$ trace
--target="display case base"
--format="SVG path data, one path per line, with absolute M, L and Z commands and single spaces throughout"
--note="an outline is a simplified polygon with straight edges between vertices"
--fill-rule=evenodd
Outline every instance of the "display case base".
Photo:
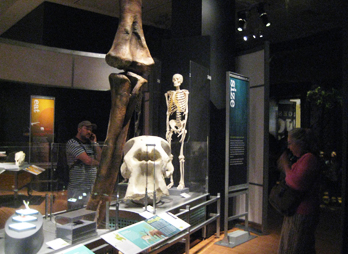
M 246 231 L 238 230 L 236 231 L 235 231 L 228 233 L 227 238 L 225 238 L 221 241 L 220 241 L 215 244 L 219 245 L 232 248 L 239 245 L 244 243 L 248 241 L 257 237 L 257 236 L 250 235 L 250 233 Z
M 95 220 L 94 221 L 96 212 L 94 211 L 83 209 L 72 211 L 71 212 L 65 213 L 56 217 L 57 226 L 56 227 L 56 237 L 61 238 L 72 243 L 75 243 L 83 239 L 97 235 L 97 226 Z
M 186 187 L 182 189 L 178 189 L 177 187 L 174 187 L 168 190 L 170 195 L 177 196 L 181 195 L 183 193 L 189 193 L 189 188 Z
M 56 236 L 57 238 L 61 238 L 68 241 L 72 243 L 76 243 L 76 242 L 81 240 L 92 236 L 97 235 L 96 226 L 96 222 L 92 221 L 90 221 L 80 220 L 81 224 L 76 224 L 75 222 L 71 223 L 68 223 L 64 225 L 57 225 L 56 230 Z

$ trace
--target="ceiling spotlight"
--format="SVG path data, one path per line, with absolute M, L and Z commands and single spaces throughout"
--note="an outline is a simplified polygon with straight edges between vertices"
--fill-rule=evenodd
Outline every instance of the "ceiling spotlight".
M 243 36 L 243 40 L 246 41 L 248 40 L 248 36 L 244 35 L 246 36 Z
M 261 30 L 258 32 L 258 34 L 259 38 L 263 38 L 263 34 Z
M 259 3 L 258 7 L 257 8 L 259 15 L 260 18 L 265 26 L 268 27 L 272 24 L 269 22 L 267 14 L 264 9 L 264 3 Z
M 237 30 L 241 32 L 242 31 L 246 29 L 247 24 L 246 17 L 246 12 L 244 11 L 240 11 L 242 12 L 238 12 L 238 26 Z

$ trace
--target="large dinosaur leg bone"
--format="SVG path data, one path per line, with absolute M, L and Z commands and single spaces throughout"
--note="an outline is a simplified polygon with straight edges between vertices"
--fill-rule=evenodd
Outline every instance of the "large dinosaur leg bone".
M 146 44 L 143 32 L 141 14 L 142 0 L 120 0 L 120 20 L 113 44 L 110 50 L 106 56 L 106 61 L 110 66 L 128 71 L 126 75 L 120 74 L 111 74 L 109 78 L 111 89 L 111 109 L 107 137 L 102 152 L 102 156 L 92 194 L 87 205 L 87 209 L 98 210 L 98 227 L 103 223 L 105 216 L 105 203 L 111 200 L 111 195 L 114 190 L 118 174 L 121 164 L 124 144 L 127 138 L 130 120 L 137 104 L 141 98 L 140 94 L 142 89 L 142 85 L 147 81 L 140 76 L 149 72 L 154 63 Z M 128 72 L 132 71 L 136 73 Z
M 110 50 L 106 56 L 106 62 L 111 66 L 119 69 L 130 70 L 136 73 L 141 74 L 147 73 L 154 64 L 154 61 L 150 53 L 146 43 L 143 31 L 141 13 L 142 15 L 142 0 L 120 0 L 120 20 L 113 44 Z
M 111 98 L 112 102 L 109 123 L 105 145 L 102 150 L 102 154 L 96 180 L 93 189 L 92 194 L 87 205 L 87 209 L 92 210 L 99 210 L 98 215 L 98 223 L 99 227 L 103 223 L 105 216 L 106 201 L 111 201 L 111 195 L 112 195 L 122 161 L 123 146 L 124 146 L 128 133 L 131 116 L 134 111 L 137 100 L 143 84 L 147 82 L 144 78 L 136 74 L 128 72 L 128 76 L 121 74 L 111 74 L 109 78 L 111 89 Z M 131 80 L 135 81 L 136 84 L 132 90 Z

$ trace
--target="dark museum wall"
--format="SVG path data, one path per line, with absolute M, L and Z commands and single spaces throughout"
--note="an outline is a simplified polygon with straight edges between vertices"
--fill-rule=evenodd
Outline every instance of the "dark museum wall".
M 342 29 L 336 29 L 317 34 L 309 37 L 273 44 L 271 44 L 271 56 L 270 67 L 271 97 L 285 98 L 289 95 L 293 96 L 305 93 L 315 85 L 333 87 L 337 89 L 341 89 L 342 79 Z
M 342 152 L 343 156 L 342 161 L 342 179 L 343 177 L 342 186 L 342 215 L 341 219 L 342 225 L 342 232 L 340 242 L 344 243 L 348 237 L 348 204 L 347 199 L 348 185 L 347 181 L 348 161 L 347 155 L 348 155 L 348 101 L 348 41 L 348 23 L 346 22 L 343 29 L 342 52 L 342 85 L 343 83 L 342 95 L 344 99 L 343 102 L 343 115 L 342 128 L 342 133 L 343 133 L 341 138 L 343 143 L 342 148 Z M 341 253 L 348 253 L 348 245 L 343 243 L 342 245 Z M 345 9 L 345 13 L 348 13 L 348 7 L 347 3 L 344 7 Z
M 55 143 L 65 143 L 67 140 L 76 135 L 77 131 L 77 124 L 84 120 L 89 120 L 99 126 L 95 132 L 99 141 L 104 141 L 106 137 L 106 133 L 111 105 L 110 91 L 93 91 L 64 88 L 49 87 L 26 84 L 7 82 L 1 82 L 0 107 L 0 117 L 1 121 L 0 128 L 0 143 L 14 144 L 19 143 L 23 144 L 29 142 L 30 113 L 30 99 L 32 95 L 46 96 L 55 98 Z
M 341 126 L 342 120 L 342 106 L 335 104 L 333 99 L 329 108 L 324 109 L 317 106 L 315 102 L 308 100 L 307 93 L 317 87 L 321 87 L 324 91 L 330 91 L 334 88 L 341 96 L 343 87 L 342 72 L 343 33 L 342 29 L 333 29 L 333 30 L 322 32 L 305 38 L 273 44 L 271 44 L 270 79 L 270 98 L 277 100 L 298 98 L 301 99 L 301 126 L 311 128 L 320 139 L 320 149 L 329 155 L 331 151 L 335 151 L 342 156 L 342 130 L 336 126 Z

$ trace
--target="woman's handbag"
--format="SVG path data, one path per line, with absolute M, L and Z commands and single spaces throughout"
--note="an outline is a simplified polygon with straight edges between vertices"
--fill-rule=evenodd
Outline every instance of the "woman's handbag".
M 297 208 L 301 202 L 304 195 L 304 193 L 302 192 L 297 191 L 293 189 L 286 184 L 285 180 L 286 179 L 282 180 L 274 186 L 273 187 L 270 193 L 269 200 L 270 204 L 280 213 L 283 215 L 287 216 L 291 216 L 295 214 Z

